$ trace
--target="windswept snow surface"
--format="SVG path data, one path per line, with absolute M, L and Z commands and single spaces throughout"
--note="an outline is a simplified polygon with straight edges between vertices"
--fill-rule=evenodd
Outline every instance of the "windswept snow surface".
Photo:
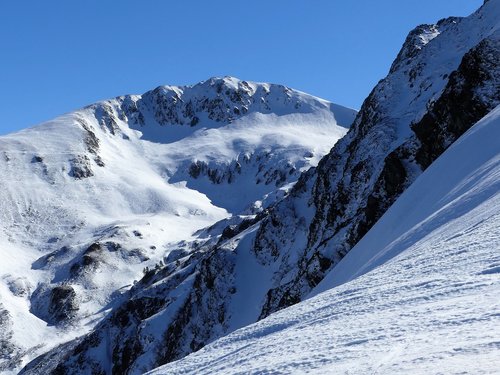
M 359 374 L 376 373 L 449 374 L 462 373 L 485 374 L 497 373 L 500 366 L 500 147 L 500 107 L 497 107 L 456 142 L 402 195 L 383 217 L 324 280 L 317 288 L 310 299 L 274 314 L 257 323 L 237 331 L 176 362 L 170 363 L 150 373 L 155 374 L 292 373 L 342 373 Z

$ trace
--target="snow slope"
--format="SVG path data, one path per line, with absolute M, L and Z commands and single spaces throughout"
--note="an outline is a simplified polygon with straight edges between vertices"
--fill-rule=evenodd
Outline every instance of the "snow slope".
M 345 133 L 357 112 L 279 85 L 248 82 L 229 77 L 211 79 L 196 85 L 181 87 L 163 86 L 142 95 L 125 96 L 94 104 L 36 127 L 0 137 L 0 328 L 0 371 L 15 371 L 27 361 L 61 343 L 86 333 L 114 306 L 120 302 L 133 283 L 144 275 L 143 270 L 153 267 L 184 243 L 199 239 L 199 230 L 239 213 L 255 214 L 286 193 L 303 170 L 315 165 Z
M 500 103 L 500 17 L 500 0 L 490 0 L 468 17 L 443 19 L 432 25 L 420 25 L 409 34 L 388 75 L 378 83 L 367 98 L 350 130 L 321 161 L 317 167 L 304 175 L 291 193 L 270 210 L 269 216 L 263 219 L 255 240 L 254 251 L 260 262 L 281 269 L 273 278 L 273 286 L 267 294 L 262 310 L 262 317 L 302 300 L 369 230 L 400 195 L 440 155 L 471 126 L 476 123 Z
M 208 374 L 237 373 L 402 373 L 423 374 L 444 372 L 448 374 L 463 373 L 486 374 L 496 373 L 500 367 L 500 299 L 500 145 L 500 105 L 467 132 L 425 171 L 314 291 L 309 299 L 272 315 L 257 323 L 237 331 L 180 360 L 154 370 L 150 374 L 171 374 L 202 373 Z

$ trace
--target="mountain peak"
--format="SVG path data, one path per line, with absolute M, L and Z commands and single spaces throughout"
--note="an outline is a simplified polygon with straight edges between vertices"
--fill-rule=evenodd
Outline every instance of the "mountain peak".
M 202 123 L 205 126 L 212 126 L 216 123 L 223 124 L 228 124 L 247 114 L 255 112 L 266 114 L 272 113 L 279 116 L 294 113 L 312 113 L 317 109 L 331 111 L 332 103 L 287 87 L 282 85 L 245 81 L 234 77 L 226 76 L 224 77 L 213 77 L 193 85 L 179 86 L 160 86 L 155 89 L 144 94 L 137 103 L 136 108 L 139 112 L 152 112 L 157 123 L 161 125 L 187 125 L 194 126 Z M 343 126 L 349 126 L 354 117 L 347 116 L 347 121 L 338 121 Z
M 245 82 L 240 79 L 232 76 L 227 76 L 221 77 L 217 76 L 211 77 L 208 79 L 197 84 L 198 85 L 199 84 L 204 85 L 202 84 L 207 84 L 213 87 L 221 84 L 225 86 L 230 87 L 237 88 L 240 83 Z
M 403 46 L 395 60 L 391 66 L 390 73 L 393 73 L 401 67 L 409 63 L 409 61 L 415 57 L 427 44 L 443 32 L 448 27 L 453 24 L 456 24 L 461 19 L 458 17 L 451 17 L 440 20 L 435 24 L 422 24 L 413 29 L 408 35 L 403 45 Z

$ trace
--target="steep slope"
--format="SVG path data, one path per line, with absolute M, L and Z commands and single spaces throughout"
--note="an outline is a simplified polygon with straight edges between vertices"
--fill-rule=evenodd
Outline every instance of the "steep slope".
M 402 373 L 423 374 L 443 372 L 448 374 L 463 373 L 488 374 L 497 372 L 499 367 L 500 304 L 498 298 L 500 291 L 500 160 L 500 105 L 464 135 L 418 178 L 364 237 L 314 291 L 314 297 L 274 314 L 255 324 L 235 332 L 182 359 L 151 372 L 156 374 L 292 373 Z
M 88 332 L 113 306 L 122 302 L 127 290 L 151 268 L 159 267 L 174 250 L 194 247 L 204 232 L 194 233 L 223 219 L 233 223 L 242 220 L 238 214 L 254 216 L 288 191 L 302 171 L 314 165 L 347 130 L 355 115 L 354 111 L 279 85 L 254 83 L 226 77 L 213 79 L 191 86 L 180 87 L 162 86 L 143 95 L 125 96 L 98 103 L 34 128 L 0 138 L 0 251 L 2 258 L 0 265 L 0 369 L 14 371 L 26 361 L 58 344 Z
M 454 18 L 442 20 L 435 25 L 422 25 L 410 33 L 388 76 L 377 85 L 364 103 L 351 130 L 319 164 L 318 168 L 304 175 L 288 198 L 278 205 L 263 222 L 256 236 L 254 252 L 262 264 L 280 263 L 281 272 L 274 276 L 272 289 L 268 292 L 261 317 L 301 300 L 349 251 L 425 168 L 465 131 L 500 103 L 500 70 L 499 66 L 500 36 L 499 25 L 500 1 L 494 0 L 487 3 L 471 16 L 462 19 Z M 291 254 L 291 262 L 281 257 L 282 253 Z
M 399 196 L 449 145 L 499 103 L 500 91 L 498 22 L 499 0 L 492 0 L 468 18 L 442 20 L 436 25 L 422 25 L 411 33 L 387 77 L 378 84 L 365 102 L 352 127 L 315 169 L 305 172 L 287 196 L 254 215 L 222 221 L 198 234 L 199 239 L 172 253 L 165 266 L 152 270 L 128 292 L 125 302 L 114 309 L 92 332 L 49 353 L 30 365 L 30 371 L 55 369 L 67 372 L 97 371 L 136 374 L 178 359 L 235 330 L 263 318 L 280 309 L 301 301 L 345 255 Z

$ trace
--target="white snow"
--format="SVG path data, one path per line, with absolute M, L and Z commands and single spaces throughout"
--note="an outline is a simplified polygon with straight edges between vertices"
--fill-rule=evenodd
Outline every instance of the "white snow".
M 147 157 L 162 164 L 171 176 L 171 182 L 188 181 L 187 186 L 195 190 L 204 192 L 215 205 L 222 207 L 233 213 L 241 212 L 250 203 L 274 191 L 277 187 L 263 184 L 254 184 L 261 165 L 279 167 L 284 160 L 294 166 L 299 172 L 316 165 L 322 157 L 331 149 L 332 145 L 346 133 L 347 129 L 340 126 L 332 126 L 336 121 L 332 112 L 325 110 L 310 114 L 294 114 L 282 115 L 254 113 L 223 127 L 213 128 L 202 127 L 187 137 L 169 144 L 167 149 L 162 145 L 151 143 L 148 152 L 154 151 Z M 223 165 L 229 165 L 234 159 L 243 165 L 242 172 L 231 184 L 222 184 L 215 186 L 207 178 L 191 179 L 187 172 L 187 167 L 194 161 L 201 161 L 213 168 L 223 169 Z M 269 159 L 260 162 L 251 157 L 255 155 L 268 155 Z M 251 156 L 249 165 L 245 165 L 243 160 L 245 155 Z
M 419 36 L 421 42 L 417 49 L 421 50 L 415 58 L 409 59 L 377 86 L 379 103 L 381 107 L 389 105 L 389 118 L 385 119 L 386 125 L 391 125 L 383 137 L 392 140 L 391 149 L 397 148 L 411 133 L 410 124 L 417 123 L 427 111 L 427 105 L 438 99 L 448 82 L 449 74 L 457 69 L 465 53 L 475 46 L 486 37 L 498 34 L 500 27 L 500 1 L 490 1 L 470 16 L 446 23 L 440 26 L 434 25 L 426 32 Z M 392 128 L 396 125 L 394 135 Z M 378 143 L 384 144 L 383 139 Z M 414 74 L 415 78 L 409 78 Z
M 150 374 L 299 373 L 399 374 L 458 373 L 490 374 L 499 372 L 500 362 L 500 172 L 500 107 L 497 107 L 456 142 L 403 194 L 383 217 L 324 280 L 307 300 L 270 316 L 259 322 L 239 330 L 182 359 L 154 370 Z
M 252 244 L 254 240 L 257 227 L 256 225 L 230 241 L 237 244 L 236 250 L 238 255 L 234 273 L 237 275 L 235 282 L 235 287 L 238 292 L 231 301 L 228 313 L 231 317 L 228 332 L 231 332 L 254 322 L 258 320 L 261 311 L 262 297 L 267 291 L 271 283 L 272 275 L 272 271 L 258 263 L 255 257 L 251 252 Z M 254 277 L 259 274 L 258 278 Z
M 289 176 L 288 189 L 300 171 L 315 165 L 346 132 L 355 115 L 354 111 L 296 91 L 287 89 L 303 106 L 303 111 L 295 114 L 283 108 L 271 113 L 251 112 L 230 124 L 201 121 L 196 127 L 176 125 L 159 126 L 150 115 L 143 127 L 131 126 L 118 115 L 119 98 L 96 104 L 33 128 L 0 138 L 0 306 L 9 312 L 13 338 L 9 342 L 18 347 L 19 366 L 56 345 L 87 333 L 119 300 L 120 294 L 142 277 L 144 267 L 153 266 L 173 249 L 180 240 L 189 241 L 195 232 L 243 210 L 257 201 L 268 204 L 281 195 L 274 184 L 256 184 L 255 177 L 259 164 L 253 158 L 232 183 L 213 184 L 206 178 L 193 179 L 189 175 L 187 167 L 196 160 L 205 161 L 209 166 L 223 169 L 248 155 L 258 158 L 266 154 L 265 167 L 279 169 L 289 165 L 297 168 L 297 173 Z M 54 285 L 66 282 L 76 290 L 79 304 L 78 318 L 70 327 L 49 325 L 33 312 L 46 310 L 47 301 L 34 299 L 33 295 L 38 287 Z M 76 279 L 69 276 L 71 266 L 80 259 L 86 248 L 94 242 L 112 241 L 124 245 L 122 251 L 104 251 L 98 268 Z M 71 160 L 78 156 L 87 156 L 94 176 L 78 180 L 70 176 Z M 81 123 L 87 124 L 99 140 L 98 154 L 105 163 L 104 167 L 97 166 L 84 141 L 86 134 Z M 116 122 L 115 134 L 97 121 L 96 110 L 101 105 L 110 108 Z M 193 97 L 211 91 L 207 84 L 194 85 Z M 270 85 L 248 83 L 253 90 L 265 90 Z M 235 84 L 241 81 L 228 77 L 223 80 L 228 84 Z M 165 87 L 178 93 L 181 88 Z M 1 358 L 0 367 L 7 363 Z

